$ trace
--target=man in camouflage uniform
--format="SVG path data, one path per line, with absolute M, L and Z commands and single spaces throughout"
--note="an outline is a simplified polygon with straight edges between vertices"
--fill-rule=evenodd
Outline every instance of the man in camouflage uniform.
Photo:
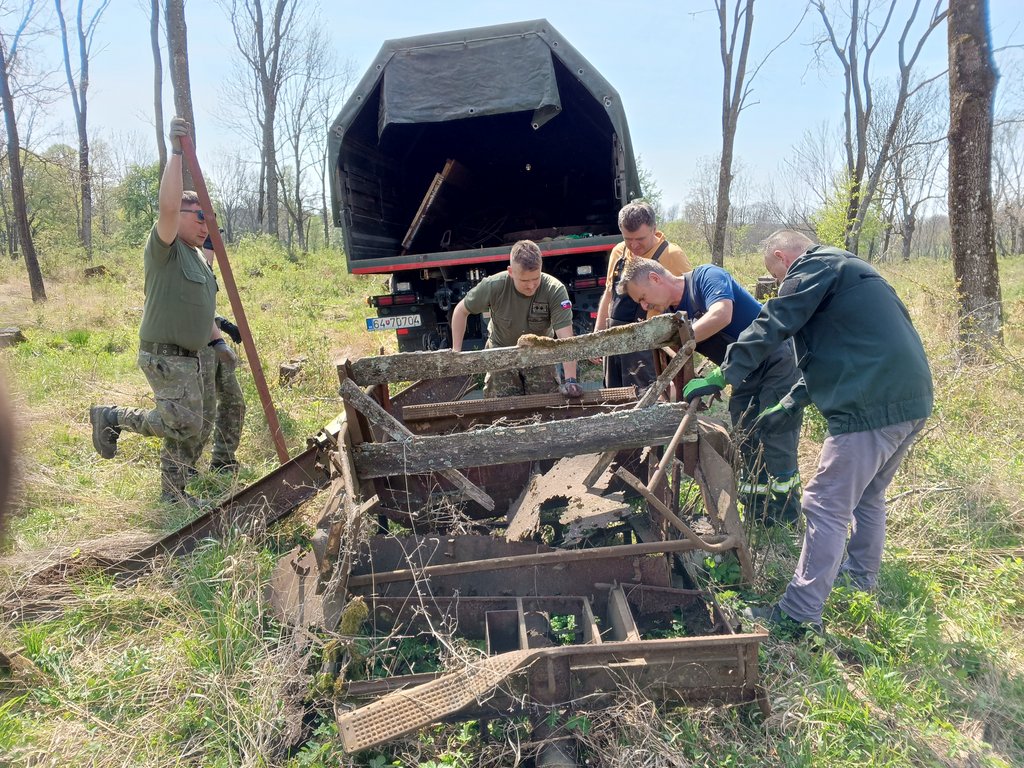
M 214 438 L 210 469 L 216 472 L 236 472 L 239 467 L 236 457 L 236 452 L 240 443 L 242 427 L 246 409 L 243 394 L 236 375 L 237 359 L 221 360 L 219 355 L 220 345 L 212 346 L 207 345 L 198 350 L 203 386 L 203 426 L 200 438 L 201 446 L 205 447 L 212 433 Z M 237 344 L 241 343 L 241 333 L 236 325 L 223 317 L 217 315 L 214 319 L 218 328 Z M 215 256 L 211 240 L 208 236 L 202 248 L 207 262 L 212 269 Z
M 209 233 L 196 192 L 183 192 L 181 137 L 189 134 L 190 127 L 186 121 L 177 117 L 171 120 L 170 138 L 173 150 L 164 171 L 159 192 L 159 217 L 152 230 L 144 252 L 145 299 L 138 362 L 153 390 L 156 407 L 150 410 L 112 406 L 93 406 L 90 411 L 94 447 L 104 459 L 116 455 L 118 437 L 123 430 L 164 439 L 161 454 L 161 501 L 196 506 L 199 502 L 184 492 L 186 483 L 193 472 L 202 447 L 203 397 L 198 350 L 210 344 L 223 360 L 236 357 L 223 340 L 213 321 L 217 286 L 215 277 L 199 250 Z
M 451 321 L 452 347 L 455 352 L 461 351 L 469 315 L 490 312 L 487 347 L 514 347 L 523 334 L 532 334 L 549 337 L 552 333 L 559 338 L 572 338 L 572 306 L 565 286 L 555 278 L 542 272 L 542 257 L 539 247 L 533 241 L 523 240 L 512 245 L 508 270 L 488 277 L 472 288 L 453 310 Z M 496 397 L 548 393 L 556 390 L 569 399 L 582 397 L 582 389 L 576 379 L 576 361 L 565 361 L 563 365 L 565 376 L 563 383 L 557 387 L 551 366 L 488 372 L 485 377 L 484 397 Z

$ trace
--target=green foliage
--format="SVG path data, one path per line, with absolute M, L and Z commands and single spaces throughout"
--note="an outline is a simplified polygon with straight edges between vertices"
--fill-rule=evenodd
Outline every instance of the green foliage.
M 67 145 L 57 144 L 50 147 L 40 154 L 23 153 L 23 167 L 28 219 L 41 265 L 46 273 L 53 274 L 61 257 L 80 251 L 78 232 L 80 224 L 80 201 L 78 183 L 78 151 Z
M 129 168 L 118 190 L 118 197 L 125 222 L 122 238 L 125 244 L 134 246 L 143 244 L 156 220 L 159 208 L 159 191 L 160 175 L 159 162 L 144 166 L 133 165 Z
M 820 243 L 845 249 L 847 235 L 854 222 L 849 219 L 849 206 L 854 186 L 851 178 L 844 176 L 838 180 L 827 197 L 825 207 L 811 215 L 810 219 Z M 877 199 L 870 205 L 860 230 L 860 242 L 865 244 L 881 235 L 884 229 L 884 217 Z
M 636 160 L 641 192 L 641 197 L 638 199 L 648 202 L 654 209 L 659 218 L 662 216 L 662 203 L 663 193 L 656 179 L 652 170 L 646 166 L 643 162 L 642 156 L 637 156 Z
M 557 643 L 564 645 L 570 645 L 576 643 L 576 633 L 577 627 L 576 616 L 573 614 L 566 614 L 562 615 L 556 614 L 551 616 L 549 621 L 551 630 Z

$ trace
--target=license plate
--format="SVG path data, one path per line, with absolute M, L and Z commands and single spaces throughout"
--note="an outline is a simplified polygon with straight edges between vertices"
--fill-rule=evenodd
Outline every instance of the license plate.
M 391 331 L 406 328 L 417 327 L 422 326 L 422 317 L 418 314 L 366 318 L 367 331 Z

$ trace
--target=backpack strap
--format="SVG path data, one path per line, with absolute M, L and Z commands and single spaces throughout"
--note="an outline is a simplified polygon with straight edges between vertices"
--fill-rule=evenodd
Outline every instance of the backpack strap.
M 665 239 L 655 252 L 651 258 L 656 262 L 660 260 L 660 258 L 668 247 L 669 242 Z

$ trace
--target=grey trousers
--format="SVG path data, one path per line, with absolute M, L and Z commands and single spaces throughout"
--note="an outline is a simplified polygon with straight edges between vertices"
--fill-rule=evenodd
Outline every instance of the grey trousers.
M 885 493 L 905 455 L 926 421 L 922 419 L 899 423 L 874 430 L 827 436 L 823 445 L 816 474 L 804 489 L 802 505 L 807 524 L 801 553 L 796 571 L 779 605 L 786 614 L 795 620 L 820 623 L 823 608 L 839 571 L 845 545 L 847 559 L 842 568 L 859 588 L 870 589 L 875 586 L 885 541 L 886 518 Z M 852 524 L 852 533 L 847 543 L 847 532 Z

